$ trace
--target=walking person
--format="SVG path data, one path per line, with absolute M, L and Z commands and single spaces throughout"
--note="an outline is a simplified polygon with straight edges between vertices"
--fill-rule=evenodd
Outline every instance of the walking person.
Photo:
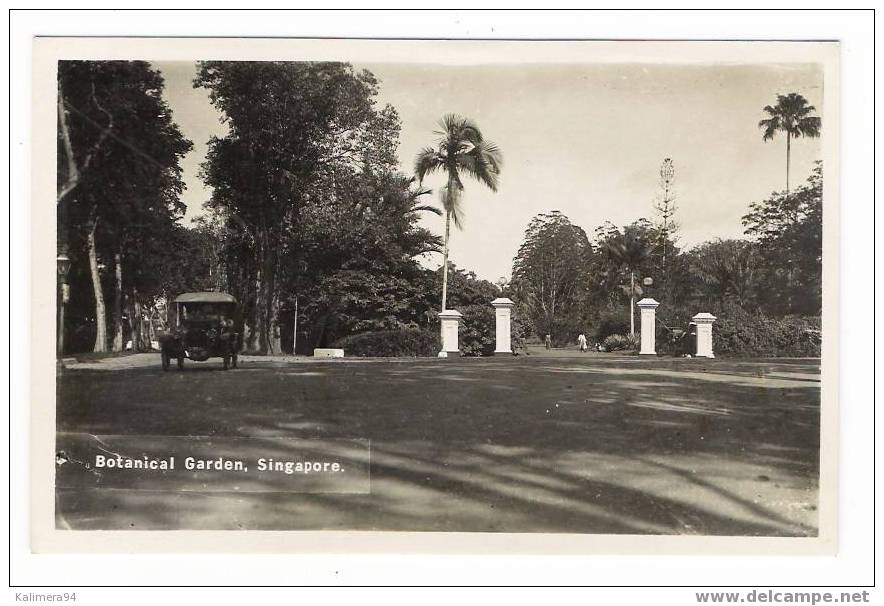
M 545 346 L 546 350 L 550 350 L 551 348 L 551 335 L 546 333 L 545 337 L 544 342 L 545 340 Z
M 587 352 L 587 339 L 584 333 L 581 332 L 577 340 L 579 346 L 580 352 Z

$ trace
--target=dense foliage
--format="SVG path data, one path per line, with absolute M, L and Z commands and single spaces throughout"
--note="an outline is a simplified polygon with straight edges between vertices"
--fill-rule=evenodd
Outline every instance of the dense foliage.
M 524 240 L 513 262 L 513 275 L 511 286 L 516 300 L 520 301 L 520 308 L 533 323 L 538 335 L 550 334 L 554 343 L 559 344 L 572 340 L 580 330 L 583 320 L 584 302 L 588 293 L 589 282 L 587 272 L 591 263 L 592 249 L 584 231 L 571 223 L 567 217 L 557 210 L 535 216 L 527 227 Z
M 713 347 L 716 355 L 727 356 L 770 357 L 819 357 L 821 353 L 821 326 L 819 317 L 809 316 L 787 316 L 777 318 L 758 313 L 750 314 L 737 307 L 731 307 L 727 313 L 721 313 L 714 325 L 713 336 Z
M 441 347 L 439 332 L 422 329 L 404 329 L 402 330 L 390 330 L 367 332 L 348 336 L 334 342 L 332 347 L 344 349 L 346 356 L 365 357 L 436 357 Z
M 224 115 L 231 132 L 225 137 L 212 140 L 202 175 L 213 191 L 208 207 L 216 213 L 225 231 L 221 261 L 225 266 L 229 289 L 243 304 L 243 324 L 247 349 L 261 353 L 282 351 L 286 327 L 293 327 L 296 298 L 298 302 L 300 348 L 321 347 L 346 334 L 427 325 L 423 314 L 429 303 L 421 272 L 412 257 L 439 249 L 440 239 L 416 225 L 418 212 L 439 211 L 420 202 L 429 192 L 396 172 L 399 118 L 392 106 L 377 107 L 378 82 L 371 73 L 342 63 L 238 62 L 203 62 L 194 85 L 209 89 L 211 100 Z
M 638 326 L 635 301 L 648 295 L 658 300 L 659 350 L 666 351 L 696 313 L 707 310 L 719 317 L 713 332 L 718 355 L 818 355 L 822 274 L 822 167 L 820 163 L 804 184 L 750 204 L 743 220 L 745 238 L 707 241 L 684 251 L 679 245 L 671 159 L 663 161 L 657 223 L 641 218 L 620 227 L 607 222 L 588 234 L 557 210 L 534 216 L 513 262 L 512 282 L 495 285 L 446 262 L 449 226 L 463 217 L 464 176 L 496 191 L 502 155 L 471 120 L 451 114 L 443 117 L 436 144 L 417 154 L 414 177 L 399 173 L 399 117 L 393 106 L 379 104 L 380 83 L 371 72 L 336 62 L 200 62 L 193 86 L 207 90 L 228 131 L 212 140 L 200 175 L 212 192 L 204 216 L 191 226 L 182 226 L 182 159 L 192 146 L 172 119 L 161 73 L 140 61 L 62 61 L 58 71 L 58 168 L 57 185 L 59 250 L 72 258 L 65 326 L 66 351 L 121 349 L 130 338 L 135 349 L 149 347 L 158 327 L 171 320 L 169 301 L 182 291 L 227 290 L 241 302 L 238 325 L 247 351 L 259 353 L 293 352 L 342 343 L 352 355 L 434 355 L 438 349 L 439 311 L 447 306 L 464 314 L 459 343 L 464 356 L 492 355 L 495 347 L 495 316 L 489 301 L 501 296 L 513 298 L 512 346 L 517 352 L 528 339 L 550 334 L 555 345 L 571 344 L 581 332 L 612 350 L 633 350 Z M 817 137 L 821 124 L 804 98 L 784 95 L 761 123 L 765 140 L 784 132 L 788 150 L 794 137 Z M 445 176 L 440 209 L 420 180 L 435 171 Z M 418 224 L 424 212 L 440 216 L 441 238 Z M 428 270 L 416 261 L 425 253 L 443 253 L 440 270 Z
M 822 169 L 819 163 L 804 185 L 788 194 L 775 192 L 770 198 L 752 204 L 743 219 L 746 239 L 712 240 L 682 251 L 675 243 L 677 236 L 670 221 L 663 235 L 660 227 L 643 218 L 621 228 L 607 222 L 595 230 L 591 244 L 580 237 L 583 232 L 558 213 L 537 215 L 529 227 L 522 247 L 514 260 L 514 298 L 526 313 L 536 337 L 551 333 L 555 345 L 574 342 L 578 333 L 585 332 L 591 340 L 621 351 L 629 335 L 639 332 L 634 301 L 649 295 L 660 302 L 657 313 L 659 351 L 677 353 L 670 345 L 674 335 L 685 329 L 695 313 L 706 310 L 719 317 L 713 332 L 721 355 L 819 356 L 818 334 L 813 332 L 821 314 L 822 228 Z M 559 284 L 567 284 L 574 296 L 557 305 L 553 315 L 545 315 L 553 301 L 561 301 Z
M 122 350 L 125 331 L 134 336 L 135 347 L 144 345 L 148 335 L 142 335 L 142 319 L 155 306 L 181 269 L 173 260 L 177 254 L 190 248 L 191 238 L 178 223 L 184 211 L 180 197 L 183 187 L 180 159 L 193 147 L 180 132 L 163 97 L 164 83 L 160 73 L 141 61 L 60 61 L 58 71 L 58 166 L 57 174 L 59 250 L 67 253 L 73 263 L 68 279 L 71 295 L 66 316 L 67 350 L 91 348 L 95 351 Z M 110 300 L 110 314 L 105 312 Z

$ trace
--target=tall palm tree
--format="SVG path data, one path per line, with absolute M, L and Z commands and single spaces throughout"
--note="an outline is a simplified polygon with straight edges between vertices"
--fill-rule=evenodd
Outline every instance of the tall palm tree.
M 630 278 L 629 294 L 630 298 L 630 334 L 635 335 L 634 309 L 635 305 L 635 298 L 638 290 L 635 281 L 635 275 L 648 258 L 651 252 L 651 248 L 647 240 L 633 230 L 627 228 L 622 232 L 604 241 L 603 248 L 605 253 L 611 263 L 618 268 L 622 268 L 629 272 Z
M 821 122 L 820 117 L 809 115 L 817 109 L 808 103 L 807 99 L 797 93 L 789 93 L 788 95 L 777 95 L 777 104 L 773 107 L 769 105 L 762 108 L 769 117 L 760 121 L 758 125 L 763 131 L 763 141 L 772 140 L 777 132 L 784 132 L 786 136 L 786 194 L 789 195 L 790 151 L 792 138 L 803 137 L 815 138 L 820 136 Z
M 426 175 L 439 171 L 447 173 L 447 183 L 439 192 L 445 214 L 445 232 L 443 248 L 443 268 L 442 311 L 446 311 L 449 240 L 451 220 L 457 228 L 462 228 L 463 214 L 462 204 L 464 185 L 460 175 L 467 175 L 479 181 L 493 191 L 497 191 L 502 160 L 502 153 L 495 144 L 485 139 L 477 125 L 469 119 L 455 114 L 446 114 L 439 123 L 440 130 L 434 131 L 438 137 L 436 147 L 426 147 L 418 153 L 415 162 L 415 173 L 421 183 Z

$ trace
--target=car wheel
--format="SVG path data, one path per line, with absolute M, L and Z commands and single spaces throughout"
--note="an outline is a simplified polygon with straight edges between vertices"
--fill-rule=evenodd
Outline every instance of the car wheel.
M 177 360 L 177 364 L 178 370 L 183 370 L 184 368 L 184 356 L 178 356 Z
M 168 371 L 170 366 L 170 357 L 168 352 L 164 350 L 161 353 L 161 359 L 162 367 L 163 371 Z

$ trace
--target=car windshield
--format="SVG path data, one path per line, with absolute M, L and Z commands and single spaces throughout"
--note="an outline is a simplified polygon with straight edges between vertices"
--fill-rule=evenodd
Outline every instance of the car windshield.
M 230 317 L 230 312 L 229 305 L 224 304 L 206 303 L 186 303 L 182 305 L 183 311 L 183 320 L 190 322 L 219 322 L 225 320 Z

